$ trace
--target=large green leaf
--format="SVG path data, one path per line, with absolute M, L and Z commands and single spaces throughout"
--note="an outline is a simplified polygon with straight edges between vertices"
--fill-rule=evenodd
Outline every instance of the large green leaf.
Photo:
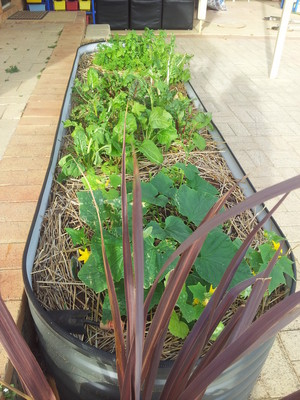
M 104 126 L 100 126 L 94 123 L 89 125 L 86 128 L 86 133 L 89 135 L 87 136 L 93 139 L 93 142 L 96 142 L 99 146 L 105 144 L 105 137 L 104 132 L 105 134 Z
M 216 201 L 216 197 L 208 193 L 204 192 L 200 192 L 190 188 L 184 184 L 178 190 L 174 197 L 174 202 L 179 212 L 186 217 L 195 224 L 199 225 L 207 213 Z
M 86 238 L 84 228 L 78 229 L 67 228 L 67 226 L 65 229 L 66 231 L 70 236 L 72 240 L 73 245 L 79 245 L 83 244 L 86 240 Z
M 115 288 L 119 306 L 121 316 L 125 316 L 126 314 L 126 305 L 124 287 L 124 281 L 123 279 L 116 283 L 115 284 Z M 108 295 L 107 293 L 104 299 L 102 310 L 102 321 L 105 325 L 108 321 L 112 321 L 111 309 Z
M 151 183 L 158 191 L 158 192 L 170 198 L 172 198 L 177 190 L 173 187 L 173 182 L 168 176 L 161 172 L 158 173 L 158 174 L 154 176 L 155 177 L 151 179 Z
M 143 113 L 146 109 L 146 106 L 138 102 L 134 102 L 133 104 L 132 111 L 135 115 L 140 116 L 142 112 Z
M 166 218 L 165 223 L 165 232 L 167 236 L 173 238 L 180 243 L 182 243 L 192 232 L 192 230 L 183 222 L 181 218 L 174 216 L 170 216 Z
M 168 328 L 172 335 L 173 335 L 176 337 L 183 339 L 187 336 L 189 332 L 189 328 L 187 324 L 179 319 L 179 318 L 176 312 L 174 311 L 173 311 L 171 316 Z
M 154 107 L 150 114 L 149 119 L 149 124 L 152 129 L 161 129 L 168 128 L 172 123 L 172 119 L 173 121 L 172 115 L 162 108 L 160 107 Z
M 72 136 L 74 140 L 75 149 L 77 154 L 82 156 L 87 154 L 88 145 L 87 141 L 87 137 L 85 131 L 82 126 L 78 125 L 76 127 L 72 133 Z
M 99 224 L 97 214 L 91 193 L 88 191 L 84 192 L 78 192 L 77 195 L 79 201 L 80 207 L 80 215 L 81 219 L 85 222 L 95 231 L 99 231 Z M 93 194 L 99 209 L 101 217 L 105 217 L 105 213 L 103 216 L 104 207 L 103 206 L 103 196 L 101 190 L 97 190 L 93 192 Z
M 159 223 L 155 221 L 150 221 L 150 222 L 147 226 L 147 228 L 150 227 L 152 228 L 151 235 L 153 237 L 162 240 L 166 239 L 166 233 L 164 229 L 162 229 Z
M 181 169 L 182 169 L 187 179 L 187 185 L 193 189 L 208 193 L 212 195 L 218 195 L 219 193 L 217 189 L 211 184 L 204 179 L 200 177 L 198 168 L 197 167 L 191 164 L 177 163 L 176 166 Z
M 139 150 L 147 159 L 156 164 L 161 164 L 163 161 L 163 156 L 161 150 L 157 147 L 153 141 L 149 139 L 145 139 L 139 147 Z
M 167 241 L 161 241 L 158 245 L 154 246 L 154 237 L 150 236 L 145 239 L 144 242 L 144 288 L 147 289 L 151 286 L 154 280 L 160 271 L 163 265 L 171 254 L 174 252 L 175 246 L 171 242 Z M 169 271 L 175 267 L 177 260 L 175 260 L 167 269 L 161 278 L 162 279 Z
M 218 285 L 228 266 L 236 252 L 236 247 L 229 237 L 219 229 L 217 228 L 209 233 L 204 243 L 199 256 L 196 260 L 194 265 L 197 272 L 201 278 L 210 283 L 214 288 Z M 231 286 L 234 286 L 238 283 L 251 277 L 252 275 L 246 262 L 243 261 L 240 265 L 233 279 Z
M 155 186 L 148 182 L 141 182 L 142 196 L 142 201 L 147 203 L 156 205 L 164 207 L 167 203 L 169 199 L 165 196 L 158 193 L 158 191 Z
M 119 136 L 123 135 L 124 130 L 125 118 L 126 115 L 126 132 L 127 136 L 126 138 L 126 142 L 129 142 L 129 138 L 128 135 L 134 133 L 137 129 L 137 125 L 135 117 L 132 113 L 127 113 L 127 116 L 123 110 L 120 114 L 119 119 L 117 125 L 116 125 L 113 130 L 115 134 L 116 132 Z
M 98 235 L 94 235 L 91 241 L 91 254 L 89 258 L 79 271 L 78 276 L 87 286 L 91 288 L 97 293 L 101 292 L 107 288 L 106 279 L 103 264 L 102 250 L 100 237 Z M 115 237 L 105 232 L 104 240 L 105 242 L 105 247 L 107 255 L 114 281 L 117 282 L 123 278 L 123 258 L 122 241 L 121 237 Z
M 271 272 L 270 277 L 272 278 L 269 287 L 269 293 L 271 293 L 279 286 L 286 283 L 285 273 L 286 274 L 294 279 L 294 275 L 292 265 L 292 261 L 286 256 L 280 256 L 276 264 Z M 276 251 L 270 243 L 266 243 L 259 246 L 259 249 L 262 260 L 262 263 L 260 267 L 258 272 L 261 272 L 267 268 L 269 262 L 274 255 Z
M 189 302 L 187 289 L 185 283 L 178 298 L 177 303 L 177 305 L 180 309 L 183 318 L 189 323 L 198 319 L 204 308 L 201 302 L 197 303 L 199 304 L 192 305 L 190 300 Z M 197 293 L 197 298 L 196 296 L 194 297 L 200 300 L 202 299 L 202 294 L 204 298 L 204 293 Z M 205 291 L 205 287 L 202 286 L 203 290 L 203 292 Z
M 192 139 L 194 144 L 197 148 L 197 149 L 202 151 L 204 150 L 206 146 L 206 142 L 204 138 L 200 135 L 199 134 L 195 134 Z
M 169 127 L 162 129 L 158 132 L 157 137 L 158 140 L 160 144 L 165 145 L 167 149 L 169 148 L 172 143 L 178 136 L 176 128 L 172 126 L 169 126 Z
M 83 265 L 78 273 L 78 278 L 88 287 L 92 289 L 97 293 L 101 292 L 107 288 L 106 279 L 103 264 L 99 262 L 99 257 L 96 252 L 92 252 L 87 262 Z
M 151 301 L 150 305 L 149 310 L 151 309 L 158 304 L 162 295 L 164 290 L 164 286 L 163 282 L 159 282 L 157 286 L 154 294 Z M 144 292 L 144 298 L 146 299 L 147 296 L 149 292 L 149 289 L 145 289 Z
M 75 162 L 75 160 L 72 155 L 67 155 L 60 159 L 59 164 L 62 169 L 62 173 L 67 177 L 68 176 L 77 177 L 81 176 L 82 172 L 81 171 L 85 172 L 85 168 L 79 161 Z
M 99 76 L 97 70 L 94 69 L 94 68 L 90 68 L 88 69 L 87 78 L 87 82 L 89 86 L 93 89 L 99 86 Z
M 149 237 L 144 240 L 144 288 L 149 288 L 152 284 L 160 269 L 158 263 L 157 254 L 157 250 L 153 244 L 153 237 Z

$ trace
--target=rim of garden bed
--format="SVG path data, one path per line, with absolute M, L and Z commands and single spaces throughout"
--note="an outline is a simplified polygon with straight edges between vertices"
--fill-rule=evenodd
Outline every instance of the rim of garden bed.
M 82 54 L 94 52 L 99 43 L 104 43 L 100 41 L 87 44 L 81 46 L 77 49 L 76 56 L 68 83 L 64 98 L 63 107 L 61 110 L 49 163 L 28 236 L 23 255 L 23 264 L 22 268 L 25 290 L 33 305 L 40 315 L 53 330 L 66 339 L 86 352 L 103 357 L 110 361 L 115 359 L 115 354 L 103 350 L 84 342 L 70 334 L 56 323 L 42 306 L 33 291 L 32 282 L 29 278 L 27 271 L 28 256 L 28 252 L 33 240 L 36 242 L 35 253 L 37 249 L 40 230 L 42 219 L 47 208 L 55 169 L 57 164 L 59 150 L 61 146 L 61 140 L 64 136 L 66 130 L 62 126 L 62 121 L 65 120 L 65 116 L 70 111 L 67 106 L 66 101 L 72 90 L 72 85 L 78 66 L 78 61 Z M 228 166 L 234 177 L 238 180 L 243 179 L 243 183 L 239 185 L 246 196 L 256 192 L 255 188 L 246 174 L 222 135 L 212 120 L 213 130 L 208 132 L 216 144 L 226 150 L 227 158 L 222 154 Z M 187 86 L 187 91 L 190 97 L 191 93 L 201 111 L 207 111 L 190 83 Z M 284 240 L 284 247 L 290 251 L 289 257 L 292 262 L 292 267 L 296 279 L 296 268 L 294 256 L 288 241 Z M 257 216 L 257 209 L 254 213 L 258 219 L 262 218 L 268 211 L 264 204 L 258 206 L 261 212 Z M 272 216 L 269 221 L 272 225 L 272 229 L 276 229 L 281 236 L 284 236 L 283 232 Z M 290 289 L 289 294 L 294 293 L 296 284 L 294 279 L 289 278 Z M 164 360 L 160 362 L 160 367 L 167 367 L 173 364 L 173 360 Z M 236 167 L 235 169 L 238 174 L 237 176 L 230 167 L 230 163 L 234 163 Z M 38 219 L 40 222 L 38 232 L 36 232 L 36 226 Z M 35 254 L 31 254 L 32 261 L 34 261 Z M 93 48 L 88 51 L 92 46 Z

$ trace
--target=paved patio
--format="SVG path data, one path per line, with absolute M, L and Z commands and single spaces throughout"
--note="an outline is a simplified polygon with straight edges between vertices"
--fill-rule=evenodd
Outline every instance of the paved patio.
M 76 49 L 84 37 L 85 19 L 82 13 L 60 13 L 37 22 L 20 22 L 8 21 L 0 26 L 0 291 L 19 326 L 21 327 L 24 307 L 21 271 L 22 255 L 25 242 L 48 163 L 60 109 Z M 288 33 L 278 78 L 274 80 L 268 79 L 276 35 L 252 34 L 251 24 L 243 20 L 246 30 L 233 24 L 225 14 L 209 13 L 210 27 L 215 25 L 215 29 L 200 36 L 191 32 L 187 35 L 177 37 L 178 49 L 195 55 L 191 63 L 192 77 L 191 82 L 207 109 L 213 113 L 213 119 L 256 188 L 260 189 L 300 173 L 300 37 L 292 32 Z M 300 318 L 278 334 L 274 346 L 252 395 L 251 400 L 279 399 L 300 388 Z M 300 190 L 290 194 L 275 216 L 293 248 L 297 261 L 298 279 L 300 279 Z M 4 352 L 0 346 L 0 377 L 10 378 L 11 370 Z M 242 7 L 251 4 L 251 18 L 261 24 L 261 7 L 266 5 L 256 2 L 243 2 Z M 4 70 L 15 64 L 21 71 L 11 75 Z M 267 3 L 279 14 L 278 4 Z M 257 4 L 258 18 L 252 17 L 255 10 L 253 3 Z M 231 31 L 220 29 L 227 24 Z M 218 18 L 218 24 L 213 24 L 214 16 Z M 231 33 L 233 29 L 238 30 L 239 35 Z M 265 16 L 270 14 L 268 7 Z M 235 8 L 239 2 L 233 3 Z

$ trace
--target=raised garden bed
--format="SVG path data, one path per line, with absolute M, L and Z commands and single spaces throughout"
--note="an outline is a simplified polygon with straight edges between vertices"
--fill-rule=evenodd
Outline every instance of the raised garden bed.
M 78 119 L 85 110 L 78 108 L 69 120 L 71 104 L 78 106 L 78 96 L 86 99 L 91 92 L 99 94 L 98 77 L 106 73 L 101 66 L 95 66 L 87 73 L 83 62 L 89 63 L 90 55 L 97 50 L 98 44 L 89 44 L 79 49 L 70 80 L 60 121 L 70 120 L 66 125 L 59 124 L 52 160 L 29 238 L 24 258 L 24 280 L 31 310 L 49 367 L 56 379 L 64 399 L 109 398 L 119 398 L 119 392 L 114 353 L 114 330 L 110 322 L 110 307 L 103 291 L 103 281 L 93 273 L 101 262 L 96 249 L 98 239 L 94 235 L 98 223 L 92 211 L 89 185 L 98 185 L 99 203 L 119 212 L 120 197 L 118 191 L 120 186 L 119 169 L 107 163 L 113 147 L 115 154 L 121 155 L 117 143 L 110 142 L 110 153 L 104 149 L 100 169 L 95 168 L 86 186 L 80 175 L 66 176 L 79 165 L 80 172 L 88 169 L 82 157 L 66 166 L 66 161 L 72 161 L 72 141 L 66 127 L 78 129 Z M 148 114 L 150 127 L 146 139 L 132 139 L 140 155 L 139 166 L 143 184 L 145 209 L 144 230 L 146 256 L 151 254 L 166 238 L 171 250 L 185 241 L 188 233 L 193 231 L 217 199 L 218 193 L 222 195 L 238 180 L 243 179 L 244 173 L 219 133 L 212 125 L 208 134 L 209 115 L 201 113 L 195 123 L 197 135 L 201 128 L 201 137 L 195 136 L 195 132 L 179 126 L 178 108 L 186 91 L 197 107 L 202 107 L 190 84 L 184 88 L 175 81 L 177 94 L 172 98 L 174 110 L 160 104 L 152 105 Z M 185 312 L 198 309 L 198 317 L 203 312 L 234 253 L 249 233 L 267 213 L 262 205 L 255 210 L 241 214 L 213 233 L 202 249 L 202 261 L 211 257 L 210 265 L 217 264 L 218 268 L 211 273 L 209 266 L 194 276 L 189 274 L 190 286 L 186 285 L 172 315 L 178 322 L 169 327 L 162 358 L 168 360 L 176 358 L 178 350 L 182 345 L 184 333 L 178 331 L 178 326 L 191 329 L 195 318 L 190 318 Z M 235 363 L 209 386 L 203 398 L 207 399 L 220 398 L 220 392 L 224 399 L 247 399 L 273 342 L 271 338 L 256 350 Z M 235 279 L 235 285 L 262 271 L 276 251 L 277 243 L 282 233 L 272 218 L 264 227 L 269 232 L 267 239 L 261 230 Z M 259 313 L 281 300 L 289 291 L 293 291 L 293 281 L 283 273 L 293 275 L 292 254 L 288 259 L 283 253 L 279 262 L 282 273 L 274 273 L 276 284 L 270 287 L 271 297 L 264 297 Z M 118 116 L 112 135 L 122 136 L 124 121 L 134 124 L 133 119 L 143 125 L 141 114 L 147 110 L 133 87 L 133 110 L 122 117 Z M 111 257 L 118 253 L 120 217 L 111 212 L 104 226 L 109 243 Z M 58 324 L 58 316 L 50 311 L 57 310 L 88 310 L 88 321 L 84 312 L 72 327 Z M 255 191 L 246 178 L 234 191 L 225 204 L 226 210 Z M 154 399 L 159 396 L 172 363 L 162 360 L 154 391 Z M 234 314 L 235 310 L 250 293 L 244 292 L 228 311 L 217 328 L 221 331 Z M 202 204 L 201 214 L 193 201 L 186 202 L 193 193 Z M 80 139 L 73 133 L 77 155 L 82 149 Z M 151 139 L 158 135 L 161 139 L 163 154 Z M 160 101 L 166 86 L 161 85 L 156 87 L 160 94 L 154 101 Z M 174 144 L 165 140 L 163 129 L 174 138 Z M 197 113 L 187 100 L 191 120 Z M 169 249 L 164 248 L 160 250 L 163 261 L 167 258 Z M 194 193 L 199 185 L 206 199 Z M 84 84 L 74 80 L 78 73 L 83 79 Z M 155 275 L 162 266 L 162 262 L 155 264 Z M 116 280 L 117 289 L 122 290 L 118 283 L 124 278 L 119 276 Z M 285 255 L 290 248 L 285 241 L 283 249 Z M 146 290 L 152 285 L 149 272 Z M 206 351 L 213 344 L 213 340 L 207 342 Z M 148 77 L 138 80 L 141 87 Z M 72 101 L 72 86 L 77 94 Z M 71 314 L 65 311 L 65 323 Z M 199 295 L 190 296 L 201 287 Z M 76 196 L 76 192 L 86 189 L 83 194 Z M 57 164 L 60 159 L 63 175 Z M 154 236 L 152 242 L 147 243 L 147 238 Z M 115 258 L 114 263 L 119 264 L 120 257 Z M 220 252 L 224 241 L 228 244 Z M 147 213 L 154 217 L 155 225 Z M 115 91 L 115 99 L 121 92 Z M 120 73 L 121 82 L 125 73 Z M 134 83 L 129 73 L 128 80 Z M 164 79 L 170 81 L 171 74 Z M 260 217 L 254 218 L 258 210 Z M 132 189 L 128 186 L 129 196 Z M 126 327 L 126 316 L 123 320 Z

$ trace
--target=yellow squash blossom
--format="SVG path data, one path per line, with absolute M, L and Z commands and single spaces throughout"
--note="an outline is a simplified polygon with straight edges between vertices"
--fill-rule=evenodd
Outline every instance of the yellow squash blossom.
M 199 304 L 200 302 L 201 301 L 197 298 L 196 297 L 193 301 L 193 306 L 195 306 Z
M 79 256 L 78 261 L 83 261 L 81 262 L 86 263 L 88 260 L 90 256 L 91 253 L 86 247 L 85 250 L 83 250 L 79 249 L 80 258 Z
M 272 241 L 273 247 L 273 249 L 277 251 L 279 249 L 280 245 L 280 243 L 278 242 Z M 280 254 L 284 253 L 283 252 L 282 248 L 280 251 Z M 277 257 L 280 259 L 281 257 L 282 256 Z
M 209 295 L 210 293 L 211 295 L 215 292 L 216 288 L 214 289 L 211 284 L 209 291 Z

